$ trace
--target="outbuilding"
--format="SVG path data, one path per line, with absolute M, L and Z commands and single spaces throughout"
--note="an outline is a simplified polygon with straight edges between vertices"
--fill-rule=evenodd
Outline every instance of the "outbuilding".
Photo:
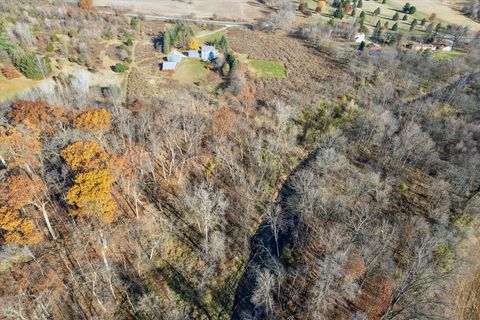
M 173 62 L 177 63 L 181 61 L 182 59 L 186 57 L 185 55 L 177 51 L 175 51 L 173 52 L 167 56 L 167 61 L 169 62 Z
M 169 72 L 175 72 L 176 68 L 177 62 L 173 62 L 165 61 L 162 64 L 162 71 Z
M 193 58 L 200 58 L 200 55 L 198 50 L 189 50 L 188 53 L 188 57 Z

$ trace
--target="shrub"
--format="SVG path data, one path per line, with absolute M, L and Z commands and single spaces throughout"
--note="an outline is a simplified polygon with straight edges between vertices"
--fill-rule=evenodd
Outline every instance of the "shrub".
M 405 191 L 407 191 L 409 188 L 407 183 L 403 182 L 401 182 L 399 186 L 400 190 Z
M 41 58 L 33 54 L 29 54 L 31 55 L 26 55 L 21 57 L 15 61 L 15 66 L 17 70 L 18 70 L 28 78 L 35 80 L 39 80 L 43 79 L 48 76 L 51 72 L 51 62 L 49 58 L 45 57 Z
M 117 63 L 116 65 L 112 67 L 112 70 L 117 73 L 121 73 L 127 71 L 128 69 L 129 68 L 125 65 L 121 63 Z
M 16 70 L 14 66 L 10 64 L 5 64 L 2 68 L 1 70 L 2 74 L 5 78 L 10 80 L 13 79 L 18 78 L 22 76 L 22 74 Z

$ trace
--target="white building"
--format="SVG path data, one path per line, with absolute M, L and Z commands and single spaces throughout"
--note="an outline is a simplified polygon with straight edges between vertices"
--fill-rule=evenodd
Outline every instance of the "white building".
M 167 56 L 167 61 L 169 62 L 173 62 L 177 63 L 181 61 L 182 59 L 186 57 L 185 55 L 177 51 L 175 51 L 173 52 Z
M 201 59 L 204 60 L 210 60 L 210 61 L 215 59 L 217 55 L 216 51 L 215 46 L 202 46 L 201 51 Z

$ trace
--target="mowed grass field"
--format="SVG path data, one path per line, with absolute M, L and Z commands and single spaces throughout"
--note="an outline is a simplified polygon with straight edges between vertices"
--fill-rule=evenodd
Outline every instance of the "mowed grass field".
M 260 77 L 270 77 L 283 78 L 287 76 L 287 72 L 285 66 L 282 62 L 277 61 L 273 61 L 257 60 L 250 59 L 246 61 L 248 65 L 250 70 L 255 76 Z
M 434 23 L 441 23 L 445 26 L 452 24 L 466 25 L 473 31 L 480 31 L 480 24 L 462 15 L 459 11 L 455 10 L 444 0 L 388 0 L 383 5 L 381 0 L 377 1 L 371 0 L 363 0 L 363 4 L 362 8 L 357 8 L 355 16 L 359 16 L 362 10 L 366 13 L 365 25 L 372 31 L 376 24 L 379 20 L 383 26 L 387 21 L 389 25 L 389 29 L 397 22 L 399 27 L 398 31 L 404 32 L 408 32 L 412 21 L 417 18 L 418 24 L 412 34 L 422 34 L 426 28 L 420 25 L 422 19 L 428 19 L 433 12 L 437 15 Z M 331 19 L 336 8 L 327 5 L 321 14 L 314 14 L 307 20 L 311 22 L 321 21 L 326 22 Z M 418 9 L 414 15 L 408 15 L 408 21 L 402 21 L 404 14 L 401 10 L 407 1 Z M 308 0 L 308 9 L 315 10 L 318 0 Z M 392 21 L 392 18 L 396 12 L 400 17 L 399 21 Z M 380 14 L 375 17 L 372 13 L 378 8 L 380 8 Z M 346 21 L 353 19 L 350 15 L 345 15 L 343 20 Z M 430 23 L 427 21 L 426 26 Z
M 193 83 L 198 82 L 204 79 L 208 75 L 209 71 L 205 66 L 201 60 L 197 58 L 183 58 L 181 62 L 177 64 L 177 69 L 173 75 L 173 79 L 174 79 L 182 83 Z

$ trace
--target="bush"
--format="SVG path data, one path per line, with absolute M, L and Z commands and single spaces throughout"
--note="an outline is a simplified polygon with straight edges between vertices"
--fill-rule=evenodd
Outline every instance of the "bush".
M 16 60 L 14 64 L 17 70 L 18 70 L 29 79 L 38 80 L 44 79 L 46 77 L 51 73 L 51 62 L 49 58 L 45 57 L 41 58 L 35 55 L 31 54 L 23 56 Z
M 125 65 L 121 63 L 117 63 L 116 65 L 112 67 L 112 70 L 117 73 L 121 73 L 127 71 L 128 69 L 129 68 Z

